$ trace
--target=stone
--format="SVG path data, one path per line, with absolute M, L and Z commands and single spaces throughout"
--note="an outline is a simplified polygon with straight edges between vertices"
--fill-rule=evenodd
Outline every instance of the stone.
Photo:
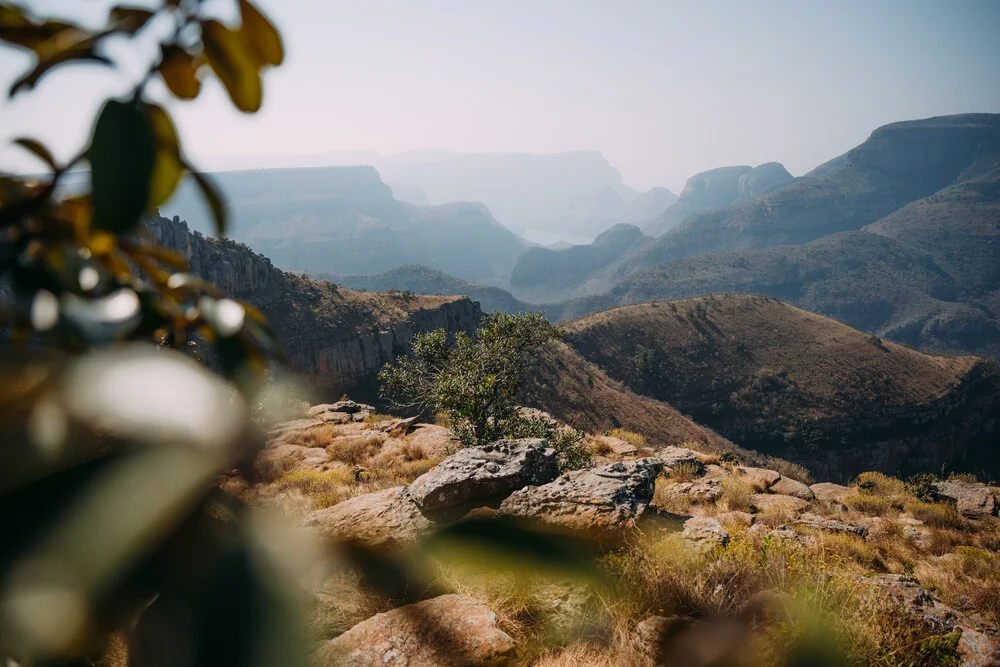
M 868 529 L 860 526 L 856 526 L 845 522 L 833 519 L 829 519 L 810 513 L 806 513 L 793 523 L 797 525 L 803 526 L 827 532 L 852 535 L 862 538 L 866 537 L 868 533 Z
M 356 412 L 351 415 L 352 421 L 357 422 L 363 422 L 367 420 L 372 413 L 368 411 L 361 411 L 360 412 Z
M 460 445 L 450 430 L 444 427 L 432 424 L 417 424 L 407 438 L 407 442 L 424 450 L 426 457 L 443 457 L 457 450 Z
M 786 477 L 782 477 L 769 487 L 770 493 L 790 496 L 802 499 L 802 500 L 811 501 L 815 499 L 815 495 L 811 488 L 803 483 Z
M 468 505 L 477 501 L 482 504 L 489 500 L 505 497 L 514 491 L 529 485 L 538 486 L 552 481 L 559 475 L 557 454 L 543 438 L 499 441 L 483 446 L 465 448 L 450 456 L 426 473 L 414 480 L 409 489 L 410 495 L 423 511 L 427 512 Z
M 496 666 L 512 664 L 516 657 L 515 644 L 512 638 L 498 628 L 496 614 L 485 605 L 467 596 L 456 594 L 447 594 L 376 615 L 356 625 L 338 637 L 325 643 L 317 653 L 315 664 L 325 667 L 461 667 L 473 665 Z
M 762 491 L 768 489 L 781 478 L 780 473 L 768 469 L 739 466 L 737 470 L 747 481 Z
M 699 549 L 707 551 L 717 546 L 724 546 L 729 543 L 730 535 L 716 518 L 698 516 L 688 519 L 684 524 L 684 529 L 681 534 L 683 538 Z
M 996 512 L 996 501 L 989 487 L 984 484 L 960 481 L 959 480 L 939 482 L 934 485 L 938 493 L 943 497 L 954 501 L 959 512 L 969 518 L 979 518 L 992 515 Z
M 756 519 L 755 515 L 746 512 L 738 511 L 729 511 L 718 514 L 715 518 L 724 525 L 743 525 L 748 527 L 754 525 Z
M 807 508 L 809 504 L 807 501 L 791 496 L 762 493 L 757 493 L 752 496 L 751 503 L 757 508 L 759 513 L 782 513 L 790 515 L 795 515 L 801 512 Z
M 327 537 L 338 541 L 357 543 L 372 547 L 410 545 L 434 524 L 423 515 L 405 487 L 394 487 L 389 489 L 357 496 L 327 508 L 315 511 L 305 518 L 302 525 L 314 528 Z
M 390 437 L 399 438 L 409 434 L 420 420 L 420 416 L 419 415 L 404 419 L 394 420 L 387 424 L 381 427 L 381 430 L 389 435 Z
M 619 457 L 630 456 L 635 456 L 638 452 L 638 448 L 634 445 L 622 439 L 610 436 L 600 436 L 598 440 L 610 448 L 612 454 Z
M 354 414 L 360 412 L 374 412 L 375 408 L 369 405 L 357 403 L 351 400 L 342 400 L 331 404 L 321 404 L 311 407 L 308 411 L 308 415 L 313 416 L 319 416 L 326 412 Z
M 803 537 L 793 530 L 785 525 L 780 525 L 772 529 L 761 523 L 755 523 L 748 531 L 750 535 L 761 537 L 769 537 L 783 541 L 794 542 L 798 544 L 802 544 L 806 541 Z
M 855 490 L 848 487 L 832 483 L 817 483 L 809 487 L 817 500 L 833 503 L 842 504 L 845 498 L 855 493 Z
M 713 503 L 723 495 L 722 480 L 721 477 L 699 479 L 693 482 L 668 482 L 663 488 L 663 492 L 670 496 L 682 495 L 687 496 L 695 503 Z
M 571 471 L 542 486 L 530 486 L 515 492 L 500 504 L 499 515 L 527 519 L 545 526 L 566 532 L 587 534 L 600 539 L 618 539 L 633 526 L 646 510 L 653 496 L 656 478 L 662 469 L 663 463 L 653 457 L 630 461 L 617 462 L 602 467 Z
M 688 448 L 673 446 L 669 446 L 657 453 L 657 458 L 663 461 L 665 470 L 669 471 L 681 465 L 689 466 L 698 474 L 704 470 L 704 465 L 697 457 L 694 451 Z

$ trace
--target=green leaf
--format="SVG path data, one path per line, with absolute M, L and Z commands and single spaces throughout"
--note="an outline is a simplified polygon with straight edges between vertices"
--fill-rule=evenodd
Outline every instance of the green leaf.
M 221 236 L 225 235 L 228 224 L 228 210 L 224 200 L 218 189 L 207 175 L 197 171 L 187 164 L 186 167 L 195 181 L 212 212 L 215 223 L 216 231 L 217 235 Z
M 141 103 L 133 101 L 125 102 L 110 100 L 104 106 L 97 120 L 88 153 L 91 169 L 91 184 L 95 228 L 117 233 L 132 229 L 147 209 L 150 198 L 151 184 L 156 161 L 156 140 L 146 111 Z
M 13 140 L 14 144 L 18 145 L 27 150 L 44 162 L 54 171 L 58 171 L 59 168 L 55 159 L 47 148 L 38 141 L 30 138 L 20 137 Z
M 202 21 L 202 37 L 206 56 L 211 67 L 227 91 L 234 105 L 242 111 L 250 113 L 256 112 L 262 104 L 262 87 L 258 67 L 248 51 L 240 33 L 231 30 L 216 20 Z
M 268 65 L 279 66 L 283 61 L 284 55 L 283 46 L 279 34 L 271 22 L 248 0 L 239 0 L 239 6 L 242 19 L 242 32 L 246 40 L 249 52 L 256 65 L 260 67 Z
M 161 49 L 162 59 L 157 69 L 168 88 L 177 98 L 187 100 L 196 98 L 200 92 L 201 82 L 197 75 L 197 69 L 194 56 L 178 45 L 162 45 Z

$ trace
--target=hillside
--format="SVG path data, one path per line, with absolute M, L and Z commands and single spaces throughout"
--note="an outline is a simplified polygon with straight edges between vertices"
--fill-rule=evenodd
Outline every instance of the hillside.
M 483 204 L 461 202 L 421 207 L 399 202 L 373 167 L 330 167 L 326 168 L 278 169 L 224 172 L 212 174 L 230 204 L 232 220 L 230 235 L 236 240 L 250 244 L 284 269 L 340 274 L 380 272 L 400 265 L 417 263 L 436 268 L 468 280 L 503 284 L 518 255 L 529 245 L 497 222 Z M 166 216 L 178 215 L 189 222 L 192 228 L 207 234 L 211 218 L 190 182 L 186 181 L 161 209 Z
M 944 462 L 953 468 L 1000 473 L 1000 437 L 994 416 L 1000 411 L 1000 370 L 994 363 L 971 357 L 934 357 L 864 334 L 839 323 L 763 296 L 727 295 L 617 308 L 568 323 L 567 344 L 636 392 L 662 400 L 742 446 L 800 463 L 819 476 L 847 475 L 867 469 L 913 472 L 935 470 Z
M 390 290 L 403 291 L 407 290 L 418 294 L 433 295 L 466 296 L 471 300 L 479 303 L 484 312 L 535 312 L 539 310 L 538 306 L 518 300 L 505 290 L 495 287 L 469 282 L 420 265 L 403 265 L 381 273 L 366 275 L 339 275 L 317 274 L 316 278 L 329 281 L 351 290 L 357 290 L 385 292 Z
M 397 295 L 354 292 L 323 281 L 315 280 L 276 269 L 269 259 L 234 241 L 210 238 L 189 231 L 185 222 L 160 217 L 147 220 L 146 227 L 160 244 L 178 251 L 189 260 L 191 271 L 216 285 L 224 295 L 244 300 L 265 314 L 298 378 L 320 396 L 338 396 L 345 391 L 361 392 L 370 387 L 374 376 L 383 365 L 408 348 L 416 332 L 435 328 L 471 332 L 477 327 L 482 313 L 476 304 L 460 297 Z
M 738 251 L 697 253 L 624 278 L 607 293 L 546 309 L 557 318 L 577 317 L 604 308 L 659 299 L 681 298 L 716 292 L 739 291 L 766 294 L 838 320 L 853 327 L 929 351 L 973 353 L 1000 358 L 1000 304 L 997 297 L 1000 280 L 1000 168 L 910 204 L 862 230 L 831 235 L 805 245 Z

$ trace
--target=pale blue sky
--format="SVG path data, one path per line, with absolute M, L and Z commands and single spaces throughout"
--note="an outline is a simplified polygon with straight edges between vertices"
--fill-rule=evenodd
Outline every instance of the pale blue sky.
M 778 160 L 797 175 L 863 141 L 873 128 L 892 121 L 963 112 L 1000 112 L 1000 0 L 872 0 L 723 2 L 536 0 L 259 0 L 285 34 L 288 56 L 285 66 L 267 73 L 264 110 L 254 117 L 231 111 L 220 88 L 212 82 L 197 102 L 173 105 L 192 154 L 210 164 L 211 158 L 372 148 L 385 153 L 429 147 L 465 152 L 599 150 L 622 172 L 627 183 L 639 189 L 661 184 L 679 191 L 688 176 L 711 167 Z M 122 88 L 113 75 L 95 68 L 69 69 L 53 76 L 35 94 L 0 104 L 0 167 L 25 166 L 6 142 L 21 133 L 44 137 L 69 154 L 85 140 L 88 119 L 101 95 Z M 95 0 L 37 0 L 38 10 L 99 13 L 111 3 Z M 0 84 L 4 89 L 29 60 L 11 51 L 0 50 Z

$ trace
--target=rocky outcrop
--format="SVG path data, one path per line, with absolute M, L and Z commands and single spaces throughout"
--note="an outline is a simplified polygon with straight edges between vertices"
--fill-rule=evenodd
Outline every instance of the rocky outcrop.
M 378 614 L 356 625 L 346 632 L 322 646 L 316 657 L 316 664 L 322 667 L 464 667 L 472 665 L 497 666 L 511 664 L 516 657 L 514 640 L 498 628 L 496 614 L 485 605 L 463 595 L 448 594 Z
M 938 494 L 956 503 L 957 510 L 968 518 L 980 518 L 993 515 L 996 510 L 996 501 L 990 488 L 984 484 L 953 480 L 937 482 L 934 486 Z
M 618 462 L 598 468 L 568 472 L 548 484 L 528 487 L 514 493 L 500 505 L 499 515 L 525 519 L 547 527 L 572 533 L 590 535 L 600 539 L 618 539 L 644 514 L 653 496 L 656 478 L 664 465 L 656 459 L 648 458 L 624 462 Z
M 464 507 L 473 502 L 483 504 L 491 499 L 505 497 L 514 491 L 529 485 L 540 485 L 551 481 L 559 475 L 557 453 L 543 439 L 521 439 L 495 442 L 485 446 L 465 448 L 446 459 L 433 469 L 416 479 L 409 488 L 410 495 L 425 513 Z
M 768 193 L 792 182 L 793 178 L 783 165 L 777 162 L 770 162 L 759 165 L 742 174 L 738 182 L 738 195 L 735 203 L 745 202 Z
M 810 513 L 805 513 L 794 524 L 827 532 L 852 535 L 863 538 L 867 537 L 868 529 L 841 521 L 833 519 L 829 519 Z
M 693 450 L 687 448 L 674 446 L 669 446 L 660 451 L 656 456 L 663 462 L 665 471 L 671 471 L 682 466 L 696 474 L 704 471 L 704 466 L 698 458 Z
M 688 519 L 684 524 L 684 528 L 681 534 L 683 538 L 700 550 L 708 551 L 717 546 L 724 546 L 729 543 L 730 536 L 719 520 L 709 517 L 698 516 Z
M 361 544 L 373 547 L 410 545 L 434 524 L 422 514 L 405 487 L 395 487 L 381 491 L 357 496 L 328 508 L 315 511 L 304 520 L 303 526 L 313 528 L 326 537 L 336 541 Z
M 408 350 L 416 332 L 444 328 L 450 333 L 475 331 L 481 317 L 479 305 L 464 298 L 357 293 L 277 269 L 268 258 L 254 252 L 246 245 L 223 239 L 213 239 L 189 230 L 185 222 L 158 217 L 146 220 L 146 226 L 157 243 L 178 252 L 188 260 L 192 272 L 218 286 L 223 295 L 243 300 L 262 311 L 275 331 L 292 368 L 301 373 L 303 381 L 331 395 L 366 388 L 383 365 Z
M 855 489 L 834 483 L 825 482 L 814 484 L 809 488 L 814 494 L 815 498 L 821 501 L 833 503 L 843 503 L 844 499 L 856 492 Z
M 802 482 L 784 477 L 782 477 L 771 485 L 769 489 L 771 493 L 783 495 L 793 496 L 803 500 L 810 501 L 815 499 L 815 495 L 811 488 Z

